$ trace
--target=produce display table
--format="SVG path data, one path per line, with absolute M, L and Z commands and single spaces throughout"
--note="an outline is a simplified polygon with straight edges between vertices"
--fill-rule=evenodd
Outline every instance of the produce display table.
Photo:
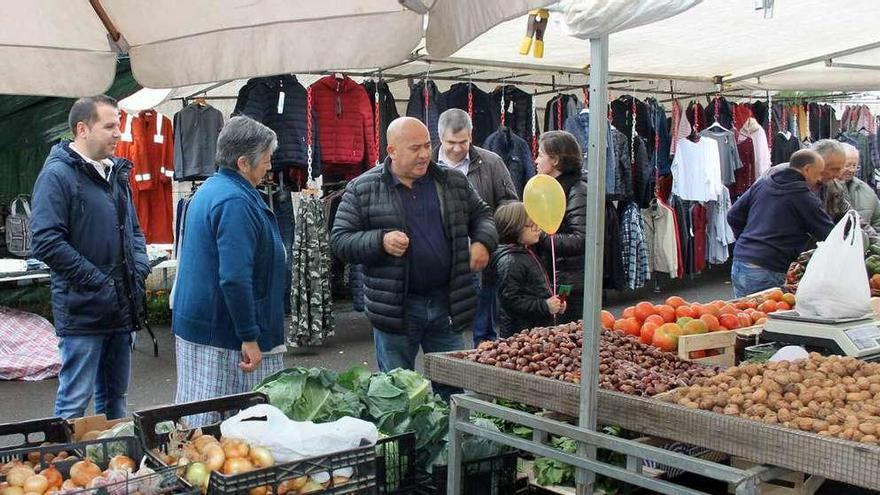
M 599 389 L 598 394 L 598 419 L 600 423 L 616 425 L 635 432 L 688 443 L 748 459 L 756 462 L 823 477 L 875 490 L 880 490 L 880 447 L 821 436 L 741 418 L 688 408 L 654 399 L 643 398 Z M 444 354 L 427 354 L 425 358 L 425 375 L 432 380 L 496 398 L 507 399 L 577 417 L 579 409 L 580 385 L 467 361 Z

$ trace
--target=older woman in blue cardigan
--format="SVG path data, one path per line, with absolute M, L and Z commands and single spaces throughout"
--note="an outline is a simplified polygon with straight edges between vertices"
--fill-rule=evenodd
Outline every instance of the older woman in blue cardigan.
M 270 167 L 271 156 L 277 145 L 276 135 L 271 129 L 247 117 L 234 117 L 223 128 L 218 138 L 216 160 L 218 171 L 199 188 L 188 206 L 182 235 L 174 297 L 173 330 L 176 336 L 177 372 L 177 404 L 248 391 L 264 378 L 283 368 L 284 340 L 284 324 L 285 252 L 274 216 L 256 189 Z M 191 426 L 209 423 L 217 418 L 209 414 L 188 419 Z

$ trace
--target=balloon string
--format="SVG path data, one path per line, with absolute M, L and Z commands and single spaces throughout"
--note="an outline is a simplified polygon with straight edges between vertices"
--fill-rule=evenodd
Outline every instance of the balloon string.
M 552 295 L 555 296 L 557 295 L 557 273 L 556 266 L 555 243 L 555 234 L 550 234 L 551 246 L 551 254 L 552 262 L 553 280 Z

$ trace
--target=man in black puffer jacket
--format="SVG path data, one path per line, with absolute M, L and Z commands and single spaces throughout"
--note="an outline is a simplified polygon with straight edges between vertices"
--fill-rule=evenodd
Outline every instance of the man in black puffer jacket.
M 464 348 L 461 332 L 471 326 L 477 303 L 471 274 L 485 268 L 498 241 L 491 210 L 477 195 L 463 174 L 440 167 L 431 161 L 431 142 L 428 129 L 415 118 L 403 117 L 391 123 L 387 131 L 388 157 L 384 163 L 363 174 L 348 185 L 338 210 L 331 235 L 331 245 L 337 256 L 349 262 L 363 265 L 367 315 L 373 326 L 378 365 L 383 372 L 399 367 L 413 369 L 420 346 L 424 352 L 442 352 Z M 454 392 L 452 388 L 435 385 L 435 391 L 444 396 Z

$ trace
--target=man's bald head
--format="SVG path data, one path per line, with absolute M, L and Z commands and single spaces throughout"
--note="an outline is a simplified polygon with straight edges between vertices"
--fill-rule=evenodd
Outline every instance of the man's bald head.
M 805 178 L 807 182 L 811 187 L 818 183 L 822 177 L 825 166 L 822 156 L 814 151 L 807 149 L 802 149 L 792 154 L 789 160 L 789 167 L 800 172 Z
M 400 117 L 390 123 L 386 133 L 388 155 L 391 160 L 391 172 L 406 185 L 411 186 L 413 181 L 424 176 L 427 172 L 431 157 L 431 141 L 428 129 L 420 120 L 410 117 Z
M 427 136 L 429 136 L 428 128 L 418 119 L 411 117 L 401 117 L 392 121 L 386 131 L 386 137 L 388 145 L 397 144 L 406 136 L 413 134 L 418 134 L 422 132 Z

